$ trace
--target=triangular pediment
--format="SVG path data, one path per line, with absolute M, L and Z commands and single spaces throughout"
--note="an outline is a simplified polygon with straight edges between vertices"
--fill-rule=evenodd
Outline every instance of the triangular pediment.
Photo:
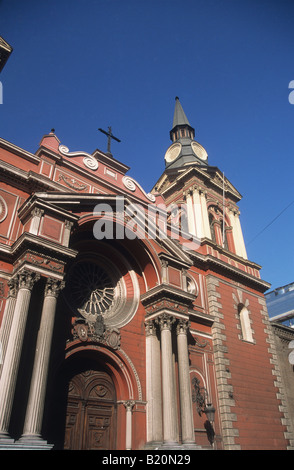
M 239 192 L 217 167 L 193 165 L 189 165 L 191 166 L 174 171 L 165 171 L 155 185 L 152 190 L 154 194 L 157 192 L 161 194 L 166 199 L 172 192 L 177 190 L 180 187 L 184 187 L 189 180 L 191 185 L 202 183 L 207 188 L 211 187 L 219 191 L 223 191 L 223 186 L 226 193 L 230 195 L 234 200 L 238 201 L 243 198 Z

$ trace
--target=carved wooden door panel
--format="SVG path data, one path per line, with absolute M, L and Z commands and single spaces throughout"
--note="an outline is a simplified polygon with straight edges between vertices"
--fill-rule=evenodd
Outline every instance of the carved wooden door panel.
M 70 381 L 69 386 L 67 408 L 64 449 L 73 450 L 108 450 L 115 449 L 116 421 L 116 401 L 114 385 L 109 375 L 101 371 L 89 370 L 76 374 Z

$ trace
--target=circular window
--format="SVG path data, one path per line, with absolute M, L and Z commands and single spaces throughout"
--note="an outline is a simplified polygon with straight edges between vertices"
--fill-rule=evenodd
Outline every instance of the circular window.
M 86 317 L 95 317 L 99 314 L 103 316 L 107 315 L 114 303 L 115 297 L 115 288 L 114 281 L 102 267 L 93 263 L 87 262 L 76 265 L 73 271 L 71 288 L 72 294 L 72 299 L 79 312 Z
M 124 274 L 108 259 L 100 257 L 96 260 L 94 255 L 91 259 L 84 259 L 75 263 L 68 274 L 65 291 L 66 299 L 75 315 L 80 315 L 89 323 L 95 323 L 101 316 L 106 327 L 114 328 L 118 328 L 126 324 L 135 315 L 139 300 L 139 290 L 137 280 L 134 272 L 130 269 L 124 269 Z

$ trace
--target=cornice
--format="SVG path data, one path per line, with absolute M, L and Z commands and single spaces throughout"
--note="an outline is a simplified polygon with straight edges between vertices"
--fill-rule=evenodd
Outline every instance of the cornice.
M 46 177 L 38 173 L 31 171 L 26 171 L 16 167 L 10 163 L 6 162 L 0 160 L 0 167 L 2 175 L 5 173 L 9 177 L 14 181 L 12 182 L 18 186 L 26 186 L 27 191 L 30 191 L 30 186 L 34 185 L 38 187 L 33 189 L 41 188 L 46 188 L 50 190 L 64 191 L 64 186 L 58 183 L 53 181 Z
M 197 266 L 200 266 L 207 271 L 210 269 L 220 274 L 224 274 L 228 277 L 230 276 L 231 278 L 236 277 L 240 279 L 247 284 L 253 285 L 254 286 L 263 292 L 264 292 L 270 288 L 271 284 L 245 272 L 240 269 L 229 264 L 221 260 L 210 255 L 205 255 L 195 252 L 189 252 L 189 254 L 194 261 Z
M 168 198 L 168 196 L 171 192 L 175 191 L 175 188 L 180 185 L 183 186 L 186 179 L 190 178 L 194 175 L 200 176 L 206 185 L 206 189 L 208 189 L 207 185 L 207 181 L 209 182 L 210 186 L 216 188 L 219 192 L 223 192 L 223 188 L 221 182 L 216 181 L 212 176 L 217 174 L 222 177 L 222 173 L 218 167 L 204 166 L 200 166 L 194 165 L 175 172 L 171 172 L 170 175 L 175 175 L 175 180 L 168 185 L 169 186 L 160 193 L 163 197 Z M 226 177 L 227 186 L 224 191 L 238 201 L 242 199 L 242 196 Z M 163 185 L 165 179 L 168 178 L 169 173 L 165 172 L 154 186 L 153 189 L 154 191 L 158 184 Z
M 218 245 L 210 239 L 208 238 L 205 238 L 201 239 L 201 246 L 208 245 L 214 249 L 215 250 L 229 258 L 234 261 L 250 267 L 253 269 L 261 270 L 261 266 L 258 264 L 254 262 L 244 258 L 226 249 L 219 245 Z
M 273 329 L 275 335 L 279 337 L 281 339 L 285 341 L 289 341 L 289 342 L 294 339 L 294 329 L 280 323 L 276 322 L 271 322 L 271 325 Z
M 171 266 L 176 267 L 184 269 L 189 269 L 191 266 L 191 261 L 189 258 L 189 262 L 184 262 L 186 261 L 180 260 L 177 256 L 176 258 L 172 256 L 167 253 L 162 252 L 158 254 L 158 255 L 161 261 L 166 261 L 170 267 Z
M 121 196 L 100 194 L 86 193 L 78 194 L 74 192 L 68 193 L 60 193 L 54 192 L 50 193 L 46 192 L 38 192 L 34 194 L 35 200 L 40 200 L 52 204 L 52 209 L 55 205 L 58 208 L 62 206 L 66 211 L 67 206 L 71 211 L 74 206 L 89 206 L 88 209 L 91 208 L 91 211 L 85 211 L 93 214 L 93 210 L 98 203 L 109 204 L 115 215 L 117 207 L 116 205 L 120 196 L 123 203 L 123 207 L 119 207 L 119 211 L 124 210 L 126 214 L 128 213 L 127 208 L 135 202 L 139 201 L 132 195 L 119 194 Z M 174 260 L 178 259 L 177 263 L 182 266 L 191 266 L 192 262 L 189 254 L 185 252 L 177 242 L 171 238 L 156 235 L 154 241 L 169 253 L 170 253 Z M 141 222 L 141 227 L 148 235 L 150 229 L 152 233 L 157 234 L 158 228 L 153 221 L 147 220 L 146 213 L 142 213 L 142 218 L 137 214 L 136 222 Z M 83 218 L 79 217 L 78 220 L 82 223 Z M 65 216 L 68 217 L 69 212 L 65 212 Z
M 32 210 L 36 207 L 42 209 L 48 213 L 53 214 L 56 216 L 61 217 L 69 221 L 75 222 L 80 218 L 71 212 L 64 209 L 56 206 L 47 201 L 40 199 L 36 193 L 35 193 L 25 201 L 21 207 L 19 208 L 18 213 L 20 220 L 23 221 L 30 215 Z
M 10 259 L 17 256 L 22 252 L 30 248 L 40 253 L 46 253 L 50 252 L 55 258 L 57 255 L 63 259 L 71 259 L 76 257 L 77 251 L 64 246 L 41 237 L 25 232 L 10 246 L 0 243 L 0 252 L 5 256 Z
M 150 290 L 145 293 L 141 295 L 141 301 L 144 306 L 149 305 L 156 301 L 156 300 L 165 298 L 180 302 L 180 303 L 188 306 L 192 305 L 192 304 L 196 297 L 195 295 L 182 290 L 167 284 L 163 283 L 150 289 Z
M 0 148 L 3 148 L 15 154 L 32 162 L 32 163 L 39 164 L 40 160 L 39 156 L 38 156 L 27 151 L 10 142 L 5 140 L 2 138 L 0 138 Z

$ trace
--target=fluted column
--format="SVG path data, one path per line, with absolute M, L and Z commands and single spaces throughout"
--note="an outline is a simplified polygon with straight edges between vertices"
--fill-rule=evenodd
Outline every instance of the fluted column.
M 18 274 L 18 290 L 10 334 L 4 361 L 0 383 L 0 438 L 9 438 L 8 429 L 11 415 L 12 407 L 15 391 L 17 377 L 22 348 L 25 329 L 31 296 L 31 292 L 34 284 L 41 276 L 31 271 L 24 271 Z
M 187 334 L 189 323 L 185 320 L 179 320 L 176 328 L 177 336 L 178 360 L 179 385 L 180 399 L 181 418 L 182 440 L 183 444 L 188 444 L 195 443 L 194 430 L 193 418 L 192 401 L 189 368 L 188 345 L 187 338 Z
M 200 201 L 202 212 L 203 235 L 203 236 L 210 239 L 211 239 L 211 234 L 209 221 L 207 205 L 206 198 L 206 192 L 202 191 L 200 193 Z
M 24 427 L 23 434 L 21 440 L 35 440 L 41 439 L 41 432 L 47 381 L 48 369 L 49 364 L 52 338 L 55 317 L 57 298 L 61 289 L 64 287 L 63 281 L 49 278 L 45 286 L 44 299 L 40 327 L 38 334 L 33 371 Z
M 6 301 L 4 313 L 0 331 L 0 346 L 1 350 L 0 371 L 0 377 L 2 372 L 2 368 L 7 348 L 13 317 L 13 313 L 15 308 L 17 291 L 17 287 L 18 283 L 16 278 L 13 278 L 8 281 L 9 290 L 9 294 Z
M 161 386 L 160 348 L 160 343 L 156 333 L 156 328 L 154 320 L 149 320 L 145 322 L 146 340 L 146 387 L 147 409 L 147 442 L 162 442 L 162 409 Z
M 162 370 L 162 380 L 163 402 L 163 437 L 165 443 L 173 443 L 177 442 L 177 414 L 176 391 L 174 385 L 174 377 L 172 349 L 172 334 L 171 329 L 175 319 L 167 314 L 164 314 L 159 316 L 158 320 L 161 332 L 161 348 Z
M 195 220 L 196 230 L 196 236 L 201 240 L 204 236 L 204 231 L 202 213 L 202 209 L 201 205 L 200 196 L 198 191 L 195 187 L 195 189 L 193 189 L 193 204 Z
M 196 230 L 194 213 L 193 204 L 193 200 L 192 191 L 187 191 L 186 195 L 185 193 L 186 199 L 187 210 L 188 226 L 189 232 L 195 236 L 196 236 Z

